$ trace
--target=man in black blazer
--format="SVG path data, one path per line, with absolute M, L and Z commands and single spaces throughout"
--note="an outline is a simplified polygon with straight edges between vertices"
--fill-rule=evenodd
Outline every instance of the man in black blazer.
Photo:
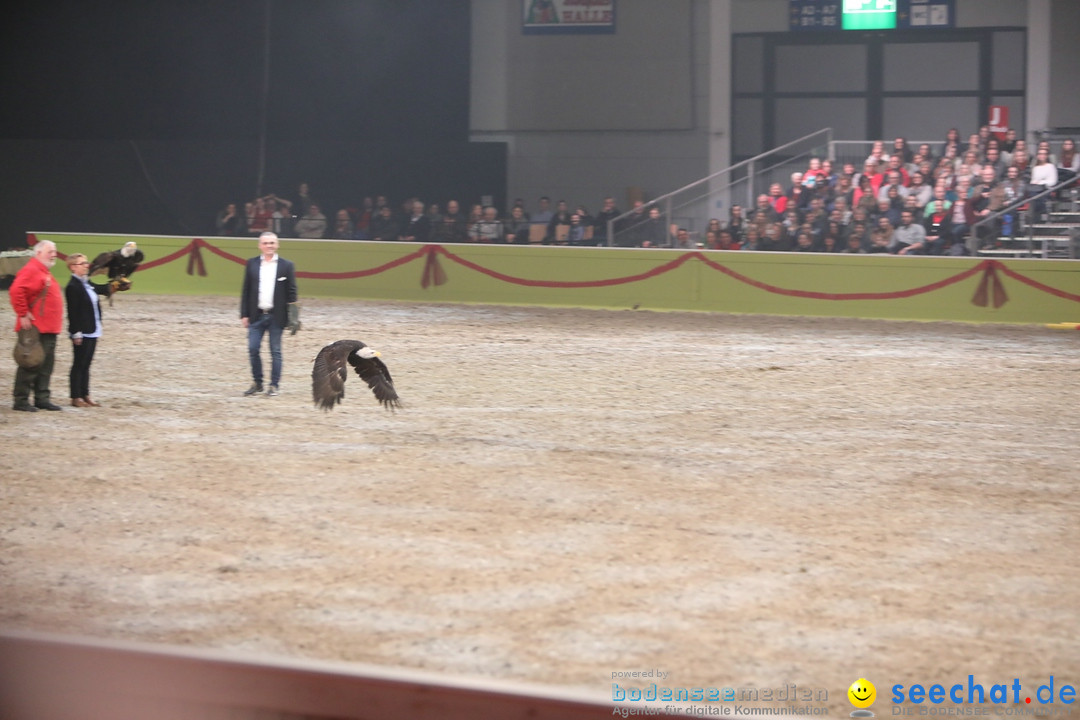
M 266 391 L 267 396 L 278 396 L 283 363 L 281 339 L 284 330 L 290 323 L 290 305 L 297 303 L 298 297 L 294 263 L 278 256 L 279 241 L 277 235 L 271 232 L 264 232 L 259 237 L 260 256 L 248 260 L 244 276 L 240 312 L 242 326 L 248 330 L 248 344 L 253 384 L 243 395 L 251 396 L 264 391 L 264 378 L 260 350 L 263 336 L 268 333 L 271 358 L 271 370 L 270 383 Z

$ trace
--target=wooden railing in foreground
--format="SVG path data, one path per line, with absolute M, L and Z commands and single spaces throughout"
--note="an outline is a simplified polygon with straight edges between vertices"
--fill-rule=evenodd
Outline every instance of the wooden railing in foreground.
M 586 696 L 581 692 L 487 680 L 450 678 L 432 673 L 323 661 L 272 659 L 214 651 L 10 631 L 0 633 L 0 718 L 7 720 L 225 720 L 253 720 L 319 718 L 341 720 L 478 720 L 486 718 L 521 718 L 573 720 L 612 717 L 614 704 L 599 696 Z

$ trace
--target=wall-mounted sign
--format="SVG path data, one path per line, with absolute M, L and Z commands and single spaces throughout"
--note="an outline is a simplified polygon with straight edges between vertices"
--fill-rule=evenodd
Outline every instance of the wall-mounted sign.
M 1009 128 L 1009 110 L 1008 106 L 996 105 L 989 106 L 989 116 L 988 125 L 991 132 L 1000 140 L 1004 140 L 1006 132 Z
M 789 0 L 789 29 L 797 30 L 877 30 L 955 27 L 955 0 Z
M 523 0 L 523 32 L 529 34 L 560 33 L 613 33 L 615 29 L 615 0 Z
M 897 22 L 897 0 L 842 0 L 842 8 L 841 27 L 846 30 L 895 29 Z

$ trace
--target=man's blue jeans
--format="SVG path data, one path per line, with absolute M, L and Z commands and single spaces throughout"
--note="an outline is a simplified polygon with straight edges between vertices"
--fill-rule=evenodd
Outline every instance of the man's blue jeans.
M 284 328 L 277 325 L 274 321 L 272 313 L 263 313 L 258 316 L 249 319 L 248 336 L 250 361 L 253 379 L 258 384 L 262 385 L 264 377 L 260 351 L 263 335 L 269 332 L 269 341 L 271 360 L 271 385 L 279 385 L 282 371 L 282 337 Z

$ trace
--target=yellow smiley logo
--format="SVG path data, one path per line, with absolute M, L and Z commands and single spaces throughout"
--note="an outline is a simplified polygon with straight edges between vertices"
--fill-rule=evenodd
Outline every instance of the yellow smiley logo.
M 853 706 L 861 709 L 870 707 L 876 699 L 876 688 L 872 683 L 864 678 L 860 678 L 851 685 L 848 690 L 848 697 Z

